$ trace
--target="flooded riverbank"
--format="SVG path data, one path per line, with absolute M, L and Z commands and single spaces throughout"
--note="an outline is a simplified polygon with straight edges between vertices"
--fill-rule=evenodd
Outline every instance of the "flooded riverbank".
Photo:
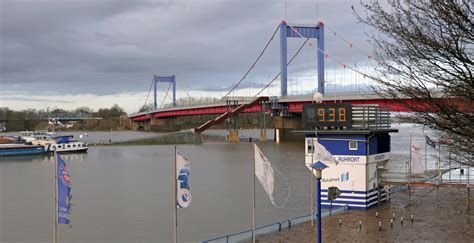
M 322 232 L 323 242 L 472 242 L 474 238 L 474 209 L 467 213 L 467 205 L 466 188 L 441 188 L 437 189 L 433 187 L 415 187 L 412 191 L 411 202 L 407 191 L 395 193 L 390 202 L 366 211 L 351 211 L 332 217 L 322 218 Z M 304 223 L 274 234 L 264 235 L 257 238 L 257 242 L 263 243 L 270 242 L 316 242 L 316 228 L 311 229 L 310 223 Z M 395 219 L 392 228 L 390 221 L 393 217 L 395 213 Z M 471 193 L 471 202 L 474 201 L 474 193 Z M 359 221 L 362 221 L 361 231 L 359 227 Z M 411 224 L 411 214 L 415 218 Z M 403 226 L 400 217 L 404 218 Z M 379 222 L 381 222 L 381 230 L 379 230 Z M 340 219 L 343 225 L 338 224 Z

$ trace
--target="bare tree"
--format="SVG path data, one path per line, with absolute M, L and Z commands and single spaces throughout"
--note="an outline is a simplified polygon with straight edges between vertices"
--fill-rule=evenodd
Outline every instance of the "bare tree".
M 376 1 L 362 2 L 363 11 L 357 11 L 356 15 L 360 21 L 375 29 L 370 39 L 375 48 L 375 58 L 377 65 L 375 80 L 380 84 L 375 88 L 378 93 L 385 97 L 399 100 L 402 104 L 416 113 L 410 118 L 412 122 L 426 126 L 436 130 L 442 135 L 450 139 L 440 140 L 460 158 L 459 163 L 474 165 L 474 101 L 473 59 L 474 45 L 474 5 L 468 0 L 432 0 L 428 1 L 410 0 L 394 0 L 382 3 Z
M 154 105 L 150 103 L 148 104 L 147 104 L 141 107 L 140 108 L 138 111 L 139 112 L 149 112 L 154 110 Z

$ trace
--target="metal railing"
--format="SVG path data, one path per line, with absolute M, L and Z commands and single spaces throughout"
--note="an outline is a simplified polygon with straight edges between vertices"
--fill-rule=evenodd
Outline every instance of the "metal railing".
M 225 96 L 227 97 L 223 97 L 218 101 L 222 102 L 220 101 L 251 101 L 255 99 L 257 97 L 249 96 Z
M 307 216 L 302 216 L 288 219 L 274 223 L 258 227 L 256 229 L 255 236 L 259 235 L 272 233 L 279 232 L 283 229 L 290 228 L 295 225 L 302 223 L 307 222 L 311 220 L 311 215 L 305 215 Z M 244 241 L 252 238 L 252 229 L 232 234 L 219 237 L 207 240 L 201 241 L 201 243 L 230 243 Z M 346 204 L 345 206 L 333 207 L 332 210 L 327 209 L 321 213 L 322 217 L 329 216 L 333 214 L 337 214 L 348 210 L 348 206 Z
M 352 105 L 352 127 L 356 129 L 389 129 L 391 125 L 390 107 L 374 105 Z

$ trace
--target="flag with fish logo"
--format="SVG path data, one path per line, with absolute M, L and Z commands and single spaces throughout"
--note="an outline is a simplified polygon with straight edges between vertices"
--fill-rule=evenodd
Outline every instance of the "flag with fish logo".
M 189 208 L 192 198 L 188 181 L 189 181 L 190 169 L 191 164 L 188 159 L 178 152 L 176 154 L 176 163 L 177 163 L 176 167 L 177 171 L 176 170 L 177 189 L 176 187 L 177 193 L 177 207 L 184 208 Z
M 70 219 L 71 209 L 71 201 L 72 197 L 71 190 L 71 182 L 70 178 L 66 164 L 59 154 L 56 154 L 57 158 L 57 203 L 56 207 L 57 213 L 57 224 L 63 224 L 70 225 L 71 221 Z

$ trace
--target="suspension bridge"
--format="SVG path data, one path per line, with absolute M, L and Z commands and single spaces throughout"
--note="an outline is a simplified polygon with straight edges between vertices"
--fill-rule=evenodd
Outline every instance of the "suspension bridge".
M 218 101 L 209 104 L 177 105 L 176 96 L 176 76 L 154 76 L 145 102 L 146 106 L 152 88 L 154 92 L 153 109 L 129 116 L 133 128 L 138 129 L 151 130 L 152 126 L 160 126 L 167 131 L 166 127 L 175 128 L 176 118 L 184 116 L 211 115 L 218 116 L 193 129 L 197 133 L 201 133 L 216 124 L 227 121 L 228 125 L 228 141 L 238 141 L 238 113 L 262 113 L 262 124 L 264 124 L 265 114 L 271 113 L 275 122 L 275 140 L 289 140 L 293 137 L 292 130 L 301 129 L 301 114 L 303 104 L 313 103 L 313 94 L 317 92 L 322 93 L 322 103 L 348 103 L 354 105 L 368 104 L 389 107 L 390 111 L 403 112 L 411 112 L 400 100 L 385 99 L 366 88 L 375 83 L 370 71 L 366 68 L 358 66 L 357 63 L 348 64 L 325 50 L 325 28 L 329 30 L 331 41 L 337 40 L 343 44 L 340 48 L 347 48 L 357 52 L 370 62 L 374 60 L 374 56 L 355 45 L 321 22 L 313 25 L 302 25 L 290 24 L 286 21 L 282 21 L 274 31 L 272 35 L 251 65 L 238 81 Z M 266 83 L 261 83 L 260 87 L 249 88 L 246 96 L 241 95 L 243 87 L 251 83 L 249 76 L 253 73 L 257 73 L 257 66 L 268 53 L 271 45 L 275 39 L 279 39 L 279 70 L 269 78 Z M 295 80 L 288 70 L 304 52 L 303 50 L 308 50 L 311 56 L 316 56 L 316 78 L 306 77 L 301 81 Z M 157 89 L 159 83 L 170 83 L 160 107 L 157 98 Z M 288 59 L 288 38 L 295 38 L 303 40 Z M 166 98 L 172 98 L 172 107 L 163 108 L 163 104 Z M 406 98 L 404 102 L 423 105 L 423 101 Z M 266 140 L 265 126 L 261 125 L 261 139 Z M 310 74 L 312 69 L 308 66 L 302 73 Z M 333 64 L 333 69 L 326 68 L 327 63 Z M 169 96 L 169 91 L 172 86 L 172 97 Z M 338 69 L 340 73 L 330 72 Z M 275 89 L 279 81 L 279 90 Z M 187 96 L 191 97 L 188 92 L 184 90 Z

